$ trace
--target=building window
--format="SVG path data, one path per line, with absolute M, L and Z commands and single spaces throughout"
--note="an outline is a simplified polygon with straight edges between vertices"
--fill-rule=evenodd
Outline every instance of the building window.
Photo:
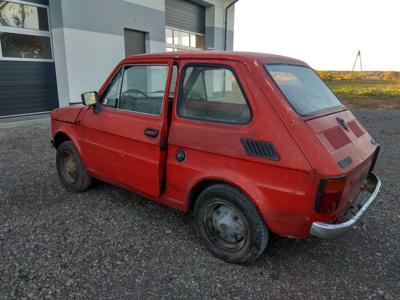
M 3 57 L 15 58 L 52 59 L 51 50 L 50 39 L 45 37 L 18 34 L 10 33 L 0 33 L 0 36 L 2 52 Z
M 25 4 L 26 2 L 17 0 L 9 1 L 0 1 L 0 60 L 31 60 L 35 61 L 40 60 L 49 61 L 53 60 L 50 30 L 49 23 L 48 7 L 40 4 Z
M 166 27 L 166 51 L 168 52 L 183 51 L 188 50 L 203 51 L 205 48 L 205 39 L 203 34 L 201 34 L 185 31 Z

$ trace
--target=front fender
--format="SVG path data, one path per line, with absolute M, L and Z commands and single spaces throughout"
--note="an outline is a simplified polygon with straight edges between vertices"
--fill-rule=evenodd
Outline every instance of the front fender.
M 54 109 L 51 113 L 51 118 L 59 121 L 71 123 L 75 123 L 76 120 L 81 112 L 86 106 L 85 106 L 81 104 L 75 104 L 77 105 L 73 105 L 61 108 Z
M 80 156 L 83 161 L 84 161 L 83 149 L 83 139 L 84 131 L 82 126 L 75 124 L 60 121 L 53 119 L 51 120 L 52 134 L 53 140 L 55 140 L 58 134 L 62 134 L 67 136 L 74 144 L 77 149 Z

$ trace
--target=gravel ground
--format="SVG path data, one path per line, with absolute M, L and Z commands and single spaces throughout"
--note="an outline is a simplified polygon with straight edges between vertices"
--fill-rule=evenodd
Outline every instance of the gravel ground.
M 163 206 L 158 205 L 124 190 L 99 182 L 87 192 L 80 194 L 67 193 L 62 187 L 56 174 L 54 150 L 49 147 L 49 119 L 0 123 L 0 299 L 49 298 L 139 299 L 184 298 L 246 299 L 250 298 L 313 299 L 400 299 L 400 211 L 399 207 L 400 131 L 400 111 L 355 111 L 363 123 L 384 148 L 376 170 L 384 182 L 379 198 L 357 229 L 341 239 L 335 241 L 312 239 L 300 241 L 274 237 L 264 255 L 251 266 L 230 265 L 212 257 L 193 234 L 191 217 Z

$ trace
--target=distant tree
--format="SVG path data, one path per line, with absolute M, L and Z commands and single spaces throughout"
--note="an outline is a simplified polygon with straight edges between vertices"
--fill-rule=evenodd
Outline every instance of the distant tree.
M 331 72 L 327 71 L 317 71 L 318 75 L 322 78 L 320 79 L 327 80 L 332 80 L 332 77 Z
M 383 79 L 388 80 L 396 80 L 400 79 L 400 72 L 388 71 L 383 73 Z

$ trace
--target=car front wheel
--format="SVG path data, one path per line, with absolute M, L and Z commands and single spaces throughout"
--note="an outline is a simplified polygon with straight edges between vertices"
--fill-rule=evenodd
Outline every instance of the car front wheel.
M 232 263 L 246 264 L 251 262 L 258 258 L 264 251 L 267 245 L 269 233 L 264 221 L 260 215 L 257 209 L 247 197 L 237 189 L 227 184 L 218 184 L 205 189 L 199 196 L 195 204 L 194 211 L 195 226 L 198 234 L 205 244 L 208 250 L 215 256 L 225 261 Z
M 92 181 L 91 177 L 88 175 L 86 170 L 81 160 L 78 152 L 72 141 L 66 141 L 61 144 L 57 149 L 56 162 L 58 174 L 60 179 L 62 183 L 68 191 L 75 192 L 80 192 L 84 191 L 89 188 Z

